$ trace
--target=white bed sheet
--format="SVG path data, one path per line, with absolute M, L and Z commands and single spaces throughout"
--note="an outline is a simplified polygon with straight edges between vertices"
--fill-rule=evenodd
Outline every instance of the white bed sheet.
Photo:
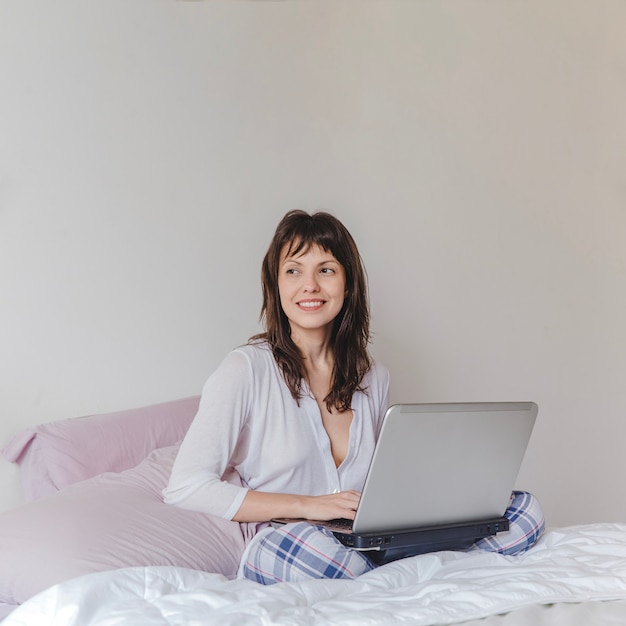
M 219 575 L 172 567 L 139 567 L 89 575 L 51 587 L 19 607 L 3 622 L 3 626 L 87 626 L 138 625 L 146 626 L 179 625 L 315 625 L 358 626 L 404 624 L 418 626 L 467 622 L 466 626 L 512 626 L 548 624 L 611 624 L 610 619 L 622 618 L 617 623 L 626 622 L 626 524 L 595 524 L 553 530 L 547 533 L 535 547 L 524 555 L 511 557 L 482 552 L 441 552 L 410 558 L 383 566 L 352 581 L 325 580 L 265 587 L 244 580 L 230 581 Z M 583 621 L 576 621 L 576 615 L 585 616 Z
M 506 613 L 487 617 L 479 620 L 465 621 L 457 626 L 623 626 L 626 622 L 626 600 L 616 600 L 614 601 L 593 601 L 582 603 L 563 603 L 543 605 L 532 605 Z

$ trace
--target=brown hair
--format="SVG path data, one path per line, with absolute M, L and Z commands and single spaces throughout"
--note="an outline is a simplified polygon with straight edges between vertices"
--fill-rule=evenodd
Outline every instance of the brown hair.
M 262 264 L 262 284 L 263 300 L 260 319 L 264 322 L 265 332 L 252 337 L 250 341 L 263 340 L 268 342 L 294 399 L 300 400 L 302 381 L 307 377 L 302 355 L 291 338 L 289 322 L 281 306 L 278 287 L 278 275 L 281 253 L 286 245 L 289 255 L 305 252 L 313 245 L 317 245 L 334 256 L 344 269 L 346 284 L 346 295 L 342 309 L 335 319 L 331 339 L 334 361 L 330 390 L 325 400 L 328 410 L 346 411 L 350 409 L 353 395 L 357 391 L 365 391 L 361 386 L 363 378 L 372 365 L 367 348 L 370 338 L 370 322 L 366 275 L 358 249 L 351 235 L 342 223 L 331 214 L 324 212 L 310 214 L 300 210 L 287 212 L 278 225 Z

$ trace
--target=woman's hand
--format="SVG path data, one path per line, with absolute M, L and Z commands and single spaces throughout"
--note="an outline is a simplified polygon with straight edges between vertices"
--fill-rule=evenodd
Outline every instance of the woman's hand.
M 353 490 L 349 490 L 321 496 L 309 496 L 305 498 L 304 507 L 304 513 L 301 517 L 308 519 L 321 521 L 339 518 L 354 519 L 356 511 L 360 498 L 360 493 Z
M 353 490 L 344 491 L 321 496 L 304 496 L 292 494 L 281 494 L 267 493 L 249 490 L 242 504 L 232 521 L 240 522 L 251 522 L 268 521 L 274 518 L 299 518 L 324 521 L 339 518 L 354 519 L 357 506 L 360 499 L 360 493 Z

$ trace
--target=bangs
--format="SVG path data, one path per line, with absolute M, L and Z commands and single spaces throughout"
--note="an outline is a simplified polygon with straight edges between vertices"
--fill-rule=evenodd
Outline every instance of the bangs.
M 338 253 L 341 249 L 341 237 L 329 223 L 322 219 L 315 219 L 315 216 L 306 220 L 299 220 L 283 233 L 281 249 L 285 251 L 285 258 L 293 257 L 308 253 L 313 245 L 319 246 L 320 248 L 338 258 Z
M 326 252 L 333 254 L 335 256 L 332 250 L 328 247 L 319 242 L 314 239 L 309 240 L 301 239 L 297 239 L 295 240 L 288 240 L 283 247 L 285 258 L 296 257 L 307 254 L 313 246 L 318 246 Z

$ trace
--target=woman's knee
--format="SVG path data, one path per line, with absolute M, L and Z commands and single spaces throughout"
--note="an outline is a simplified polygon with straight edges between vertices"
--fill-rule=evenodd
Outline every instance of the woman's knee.
M 244 577 L 263 584 L 272 584 L 278 582 L 294 582 L 313 579 L 328 578 L 355 578 L 375 566 L 363 555 L 342 545 L 331 532 L 323 528 L 304 522 L 299 522 L 261 532 L 258 538 L 254 539 L 243 564 L 242 572 Z
M 510 503 L 504 515 L 509 521 L 509 530 L 491 537 L 487 537 L 476 542 L 475 547 L 479 549 L 510 555 L 520 554 L 533 546 L 543 533 L 545 529 L 545 520 L 539 501 L 533 494 L 523 491 L 513 491 Z

